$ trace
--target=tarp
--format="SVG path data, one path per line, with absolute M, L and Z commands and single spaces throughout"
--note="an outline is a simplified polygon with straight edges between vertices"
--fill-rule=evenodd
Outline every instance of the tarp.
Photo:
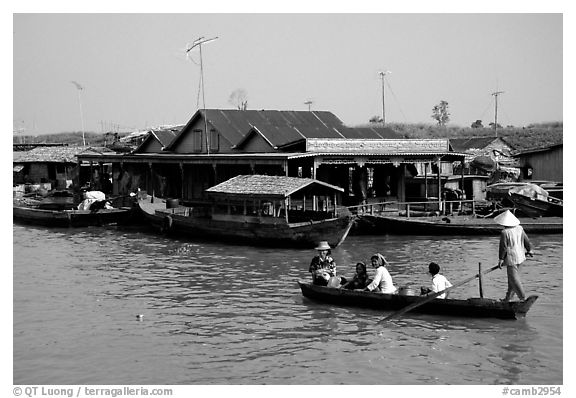
M 496 165 L 494 161 L 491 157 L 487 156 L 478 156 L 472 160 L 470 164 L 475 167 L 478 168 L 488 171 L 493 171 Z
M 510 192 L 522 195 L 530 198 L 539 199 L 546 199 L 549 195 L 547 191 L 538 185 L 528 183 L 523 186 L 521 186 L 510 189 Z

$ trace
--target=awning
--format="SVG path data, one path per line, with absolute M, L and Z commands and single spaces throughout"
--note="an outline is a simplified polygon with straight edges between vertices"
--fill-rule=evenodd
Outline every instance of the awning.
M 19 172 L 23 170 L 24 169 L 24 165 L 20 165 L 22 164 L 18 165 L 14 165 L 13 170 L 13 172 Z

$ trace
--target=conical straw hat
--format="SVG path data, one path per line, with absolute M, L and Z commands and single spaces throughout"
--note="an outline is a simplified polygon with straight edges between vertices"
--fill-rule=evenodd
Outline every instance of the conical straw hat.
M 321 241 L 319 244 L 315 249 L 320 251 L 321 250 L 330 250 L 331 248 L 327 241 Z
M 505 227 L 514 227 L 520 225 L 520 222 L 517 217 L 508 210 L 507 210 L 494 218 L 495 223 L 496 223 Z

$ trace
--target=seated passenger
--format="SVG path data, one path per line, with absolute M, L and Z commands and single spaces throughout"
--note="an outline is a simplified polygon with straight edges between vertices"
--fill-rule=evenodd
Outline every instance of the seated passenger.
M 347 289 L 353 290 L 354 289 L 365 289 L 368 284 L 368 276 L 366 266 L 364 262 L 358 262 L 356 265 L 356 273 L 352 279 L 348 282 L 342 285 L 341 287 Z
M 391 294 L 396 293 L 397 289 L 393 284 L 392 278 L 385 266 L 389 264 L 388 263 L 384 256 L 379 253 L 375 253 L 371 258 L 372 266 L 376 269 L 376 273 L 374 277 L 372 282 L 367 286 L 365 290 L 372 291 L 378 291 L 384 293 Z
M 336 276 L 336 265 L 334 261 L 330 256 L 331 252 L 330 247 L 327 241 L 322 241 L 316 249 L 318 251 L 318 255 L 313 258 L 308 271 L 312 274 L 312 283 L 316 285 L 327 286 L 331 277 Z
M 429 263 L 429 273 L 432 277 L 431 288 L 422 288 L 422 294 L 431 294 L 439 292 L 445 290 L 453 285 L 444 276 L 439 273 L 440 269 L 439 265 L 433 262 Z M 443 299 L 448 297 L 449 291 L 438 296 L 437 298 Z

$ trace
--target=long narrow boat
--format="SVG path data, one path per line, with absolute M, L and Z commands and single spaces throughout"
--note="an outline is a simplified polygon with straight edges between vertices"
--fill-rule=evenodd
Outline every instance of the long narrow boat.
M 353 218 L 345 207 L 337 207 L 337 194 L 342 193 L 342 189 L 314 179 L 279 176 L 250 175 L 234 177 L 205 191 L 213 201 L 209 205 L 168 207 L 170 201 L 159 200 L 138 202 L 143 215 L 154 226 L 164 232 L 178 236 L 188 236 L 194 238 L 214 239 L 234 243 L 246 243 L 251 245 L 313 247 L 320 241 L 327 241 L 334 248 L 344 241 L 353 224 Z
M 77 205 L 73 202 L 71 197 L 62 197 L 48 198 L 41 200 L 36 200 L 27 198 L 13 199 L 13 220 L 19 223 L 52 227 L 75 227 L 98 226 L 114 224 L 124 225 L 136 222 L 139 214 L 136 206 L 135 208 L 133 199 L 127 196 L 120 196 L 107 200 L 115 207 L 111 209 L 106 208 L 91 210 L 76 210 Z
M 129 223 L 134 216 L 133 209 L 128 207 L 122 208 L 92 210 L 47 210 L 13 205 L 13 220 L 20 223 L 53 227 L 75 227 L 98 226 L 113 224 L 124 224 Z
M 413 309 L 414 312 L 429 314 L 479 318 L 517 319 L 525 317 L 527 313 L 538 297 L 534 295 L 529 297 L 524 301 L 503 302 L 498 300 L 482 298 L 470 298 L 465 300 L 457 299 L 434 299 L 427 303 Z M 396 311 L 422 299 L 422 296 L 414 296 L 342 289 L 315 285 L 299 281 L 298 283 L 304 296 L 313 300 L 337 305 L 369 308 L 386 311 Z
M 358 217 L 358 229 L 364 233 L 391 234 L 408 235 L 412 234 L 459 235 L 499 235 L 502 230 L 501 226 L 495 224 L 493 219 L 468 216 L 440 216 L 418 217 L 371 215 L 367 214 Z M 554 234 L 563 233 L 563 217 L 545 217 L 533 218 L 519 217 L 522 226 L 527 233 Z

